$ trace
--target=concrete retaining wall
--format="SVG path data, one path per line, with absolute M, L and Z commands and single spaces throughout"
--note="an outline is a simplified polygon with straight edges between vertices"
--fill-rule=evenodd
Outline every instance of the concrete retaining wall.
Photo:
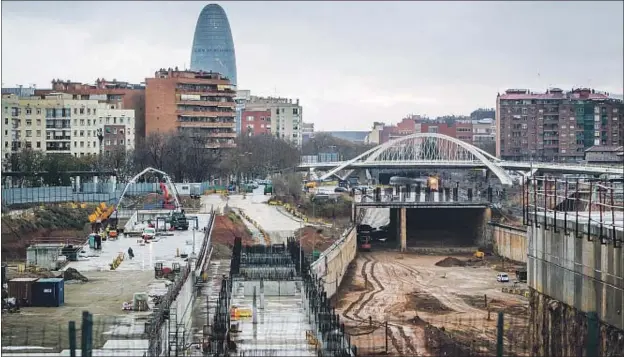
M 527 236 L 529 240 L 528 253 L 528 278 L 529 286 L 538 292 L 551 298 L 583 312 L 596 312 L 600 321 L 620 329 L 624 329 L 624 248 L 615 248 L 613 243 L 603 244 L 597 236 L 591 237 L 591 242 L 585 233 L 580 239 L 573 233 L 566 235 L 560 225 L 557 233 L 551 224 L 547 230 L 542 222 L 537 228 L 534 224 L 529 227 Z M 619 231 L 618 236 L 623 232 Z
M 355 257 L 357 252 L 357 236 L 356 229 L 352 228 L 346 235 L 323 252 L 319 257 L 311 266 L 313 273 L 323 281 L 325 290 L 329 299 L 336 293 L 349 265 Z
M 497 223 L 489 222 L 489 228 L 494 248 L 494 252 L 498 255 L 514 261 L 525 263 L 527 262 L 527 256 L 528 246 L 527 233 L 526 229 L 503 225 Z

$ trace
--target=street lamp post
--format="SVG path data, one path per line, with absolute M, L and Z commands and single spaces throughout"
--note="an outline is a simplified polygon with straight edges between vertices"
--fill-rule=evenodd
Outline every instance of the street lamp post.
M 102 192 L 102 183 L 103 179 L 101 174 L 102 172 L 102 166 L 103 138 L 104 140 L 103 130 L 99 127 L 96 131 L 96 133 L 99 143 L 98 167 L 98 188 L 97 192 L 100 193 Z

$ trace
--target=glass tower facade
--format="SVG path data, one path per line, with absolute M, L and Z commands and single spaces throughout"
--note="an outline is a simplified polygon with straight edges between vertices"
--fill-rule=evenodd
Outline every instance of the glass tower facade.
M 191 70 L 196 71 L 207 71 L 217 72 L 227 77 L 235 86 L 237 83 L 237 77 L 234 45 L 230 26 L 225 12 L 222 7 L 216 4 L 209 4 L 203 8 L 200 14 L 196 25 L 192 49 L 191 60 Z

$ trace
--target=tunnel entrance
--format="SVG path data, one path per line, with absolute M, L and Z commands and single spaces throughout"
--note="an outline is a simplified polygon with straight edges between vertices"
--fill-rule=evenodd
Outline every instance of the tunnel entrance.
M 484 231 L 487 208 L 410 208 L 406 210 L 407 247 L 417 248 L 422 247 L 475 247 L 484 245 Z M 400 244 L 399 209 L 391 209 L 390 216 L 389 238 Z

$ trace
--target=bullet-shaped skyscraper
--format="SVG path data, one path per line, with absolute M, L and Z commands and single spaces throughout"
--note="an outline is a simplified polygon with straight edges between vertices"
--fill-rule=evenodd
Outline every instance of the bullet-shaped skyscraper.
M 203 8 L 200 14 L 196 25 L 192 49 L 191 60 L 191 70 L 196 71 L 207 71 L 217 72 L 227 77 L 235 86 L 237 83 L 236 60 L 233 40 L 228 18 L 223 8 L 216 4 L 209 4 Z

